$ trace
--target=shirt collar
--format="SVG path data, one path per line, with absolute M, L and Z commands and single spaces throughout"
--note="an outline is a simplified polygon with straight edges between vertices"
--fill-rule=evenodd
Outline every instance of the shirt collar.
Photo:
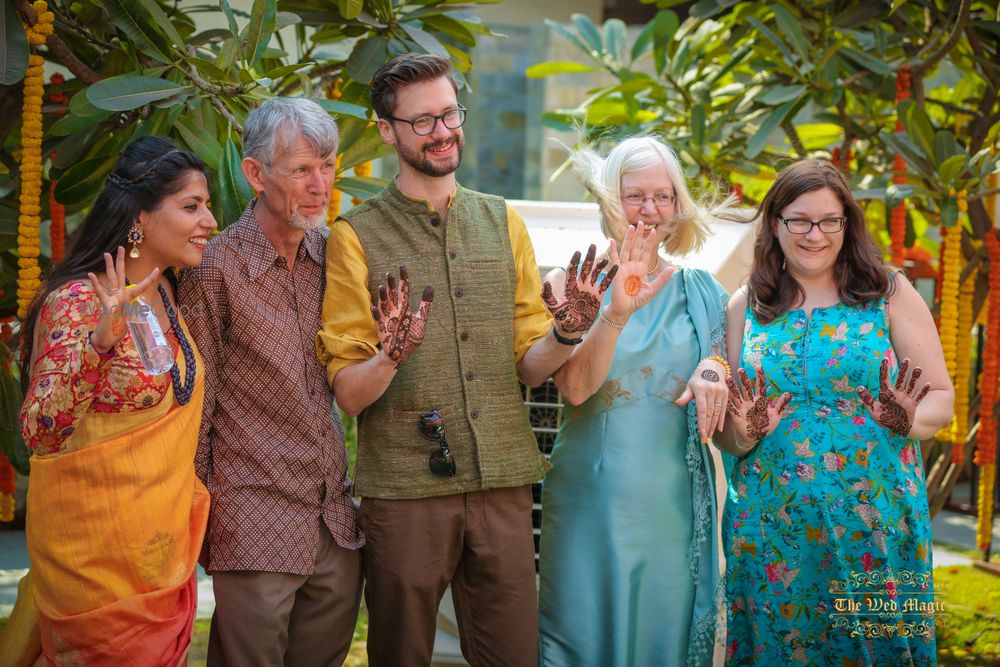
M 263 275 L 281 259 L 273 245 L 260 228 L 253 213 L 258 197 L 251 201 L 233 226 L 235 234 L 241 245 L 241 255 L 245 258 L 248 277 L 254 281 Z M 325 250 L 326 230 L 324 226 L 307 231 L 299 247 L 296 259 L 298 260 L 308 257 L 321 267 L 325 265 Z
M 416 214 L 429 214 L 435 212 L 429 200 L 411 197 L 402 192 L 398 187 L 396 182 L 396 178 L 393 178 L 386 187 L 386 193 L 389 198 L 405 212 Z M 449 210 L 454 202 L 461 188 L 456 182 L 456 190 L 450 194 L 447 205 Z

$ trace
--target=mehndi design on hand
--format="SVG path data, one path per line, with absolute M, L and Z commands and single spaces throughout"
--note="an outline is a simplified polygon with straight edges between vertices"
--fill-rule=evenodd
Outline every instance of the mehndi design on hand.
M 603 259 L 594 267 L 596 248 L 592 243 L 577 277 L 581 255 L 579 251 L 575 252 L 567 269 L 566 282 L 562 299 L 557 299 L 553 293 L 550 282 L 545 281 L 542 293 L 543 300 L 556 321 L 558 327 L 565 333 L 587 332 L 597 318 L 600 310 L 601 297 L 611 284 L 618 269 L 617 265 L 613 266 L 598 286 L 597 281 L 601 271 L 608 265 L 608 259 Z
M 383 350 L 398 368 L 421 344 L 425 336 L 429 309 L 434 297 L 434 289 L 430 286 L 425 286 L 417 313 L 411 313 L 409 306 L 409 297 L 410 285 L 405 265 L 399 268 L 399 280 L 398 291 L 395 277 L 391 273 L 386 273 L 386 285 L 380 285 L 377 305 L 372 307 L 372 315 L 376 322 L 378 337 Z
M 710 369 L 706 369 L 701 372 L 700 376 L 704 379 L 710 382 L 719 382 L 720 378 L 719 374 L 715 371 Z
M 767 383 L 762 367 L 757 365 L 755 382 L 750 380 L 745 370 L 741 368 L 737 371 L 739 382 L 730 377 L 725 378 L 730 391 L 728 411 L 734 417 L 734 422 L 742 437 L 755 444 L 772 432 L 776 427 L 791 401 L 791 394 L 786 392 L 775 402 L 769 401 L 767 394 Z
M 867 388 L 862 386 L 857 388 L 858 395 L 877 423 L 892 432 L 905 437 L 912 427 L 917 405 L 932 388 L 928 382 L 914 395 L 917 381 L 922 374 L 922 368 L 914 367 L 907 380 L 910 363 L 910 359 L 904 359 L 901 363 L 894 387 L 890 388 L 888 383 L 889 365 L 888 358 L 883 358 L 880 367 L 880 384 L 878 402 Z

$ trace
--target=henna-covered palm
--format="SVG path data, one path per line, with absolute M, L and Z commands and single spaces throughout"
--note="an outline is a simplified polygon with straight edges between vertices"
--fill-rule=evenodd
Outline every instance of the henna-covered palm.
M 371 309 L 376 323 L 378 337 L 383 350 L 398 368 L 421 344 L 425 336 L 429 310 L 435 293 L 431 286 L 425 286 L 417 313 L 411 313 L 409 306 L 409 298 L 410 284 L 405 266 L 401 266 L 399 272 L 399 285 L 391 273 L 386 273 L 386 284 L 379 287 L 378 304 Z
M 609 253 L 611 260 L 618 268 L 617 277 L 612 286 L 612 295 L 608 315 L 618 322 L 625 320 L 633 313 L 650 301 L 669 280 L 674 272 L 674 267 L 666 267 L 651 283 L 646 280 L 650 260 L 656 249 L 651 241 L 653 234 L 653 230 L 643 233 L 638 225 L 630 225 L 625 233 L 620 252 L 615 241 L 611 239 Z
M 545 280 L 542 293 L 543 300 L 556 321 L 558 327 L 565 333 L 587 332 L 598 316 L 602 296 L 611 284 L 618 269 L 617 265 L 611 268 L 600 283 L 596 283 L 600 273 L 608 265 L 608 259 L 603 259 L 595 265 L 596 246 L 592 244 L 589 248 L 582 267 L 579 268 L 581 255 L 579 251 L 575 252 L 568 267 L 563 296 L 558 299 L 554 294 L 550 283 Z
M 923 372 L 921 367 L 914 367 L 907 378 L 910 365 L 910 359 L 903 359 L 894 385 L 891 389 L 888 382 L 889 360 L 885 357 L 880 364 L 880 383 L 878 402 L 865 386 L 856 387 L 859 397 L 877 423 L 892 432 L 905 437 L 911 429 L 917 406 L 931 389 L 930 383 L 926 383 L 915 393 L 917 381 Z
M 791 400 L 791 394 L 786 392 L 779 397 L 777 401 L 769 401 L 767 394 L 767 382 L 761 365 L 757 365 L 755 383 L 750 380 L 745 370 L 741 368 L 737 372 L 739 383 L 731 377 L 725 378 L 730 391 L 729 395 L 728 412 L 740 439 L 755 444 L 775 430 Z

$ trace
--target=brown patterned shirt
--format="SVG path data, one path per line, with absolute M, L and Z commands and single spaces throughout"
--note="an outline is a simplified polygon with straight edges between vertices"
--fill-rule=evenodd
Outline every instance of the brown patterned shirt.
M 253 214 L 254 200 L 237 221 L 210 242 L 199 268 L 183 272 L 178 297 L 206 365 L 206 395 L 195 470 L 211 492 L 212 505 L 206 542 L 208 571 L 244 570 L 312 574 L 322 526 L 326 526 L 341 547 L 357 550 L 365 541 L 357 526 L 356 507 L 347 492 L 349 485 L 343 430 L 333 405 L 325 371 L 315 355 L 314 338 L 320 328 L 325 276 L 326 229 L 307 231 L 291 271 L 259 227 Z

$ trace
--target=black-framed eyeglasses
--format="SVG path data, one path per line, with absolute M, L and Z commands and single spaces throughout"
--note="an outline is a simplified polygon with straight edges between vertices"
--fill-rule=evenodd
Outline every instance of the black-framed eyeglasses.
M 411 126 L 415 134 L 422 136 L 426 136 L 432 134 L 436 127 L 438 121 L 442 122 L 447 129 L 456 129 L 460 127 L 464 124 L 468 110 L 462 104 L 456 107 L 438 115 L 423 115 L 411 120 L 388 115 L 381 117 L 385 119 L 406 123 Z
M 435 476 L 446 477 L 456 475 L 456 465 L 449 449 L 445 435 L 443 418 L 438 408 L 420 415 L 418 425 L 419 432 L 424 437 L 439 444 L 439 449 L 431 454 L 428 462 L 430 470 Z
M 657 208 L 662 208 L 672 206 L 676 203 L 676 193 L 659 193 L 648 196 L 641 193 L 630 193 L 622 196 L 622 201 L 632 206 L 643 206 L 647 199 L 651 199 Z
M 790 234 L 807 234 L 811 232 L 814 226 L 819 227 L 820 231 L 824 233 L 835 233 L 841 231 L 845 226 L 847 219 L 846 217 L 831 217 L 816 221 L 803 218 L 784 218 L 780 216 L 778 217 L 786 227 Z

